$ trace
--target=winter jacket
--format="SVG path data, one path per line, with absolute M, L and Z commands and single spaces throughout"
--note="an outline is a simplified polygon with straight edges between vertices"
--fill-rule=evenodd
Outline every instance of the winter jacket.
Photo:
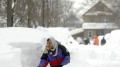
M 84 41 L 86 46 L 87 45 L 91 42 L 90 41 L 89 38 L 86 38 Z
M 101 45 L 103 45 L 107 42 L 106 41 L 104 37 L 103 38 L 101 41 Z
M 54 50 L 56 51 L 48 51 L 47 53 L 43 53 L 43 54 L 41 58 L 41 60 L 38 66 L 39 67 L 46 67 L 48 63 L 49 63 L 51 67 L 61 67 L 69 63 L 70 61 L 70 55 L 66 48 L 64 46 L 57 42 L 58 47 L 56 47 L 58 48 Z M 57 51 L 57 53 L 54 57 L 54 55 Z
M 98 46 L 99 44 L 99 40 L 98 36 L 95 36 L 94 41 L 94 45 Z

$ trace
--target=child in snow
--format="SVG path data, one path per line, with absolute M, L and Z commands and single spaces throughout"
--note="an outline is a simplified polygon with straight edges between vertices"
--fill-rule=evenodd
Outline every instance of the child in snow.
M 47 38 L 46 42 L 47 42 L 46 48 L 41 58 L 41 60 L 38 66 L 39 67 L 46 67 L 49 62 L 50 66 L 51 67 L 61 67 L 69 63 L 70 63 L 70 55 L 67 49 L 62 45 L 56 41 L 55 40 L 54 38 Z

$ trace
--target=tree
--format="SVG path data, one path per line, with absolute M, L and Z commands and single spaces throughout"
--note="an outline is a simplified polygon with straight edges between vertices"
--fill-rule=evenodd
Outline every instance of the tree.
M 52 26 L 59 26 L 57 25 L 62 23 L 60 22 L 64 22 L 60 20 L 63 19 L 65 20 L 65 17 L 68 17 L 68 14 L 70 14 L 70 10 L 72 9 L 67 7 L 71 6 L 70 2 L 66 0 L 7 0 L 8 4 L 7 2 L 7 5 L 13 5 L 14 3 L 14 9 L 12 6 L 8 6 L 6 12 L 7 10 L 7 16 L 8 20 L 7 22 L 9 23 L 8 26 L 23 26 L 32 27 L 43 26 L 47 27 Z M 64 3 L 65 2 L 67 3 Z
M 8 27 L 12 27 L 13 25 L 13 13 L 12 4 L 12 0 L 7 0 L 7 25 Z
M 32 17 L 32 10 L 33 6 L 32 8 L 33 5 L 32 0 L 27 0 L 27 4 L 28 8 L 27 11 L 28 11 L 27 15 L 28 13 L 27 17 L 28 23 L 28 27 L 32 27 L 31 23 Z
M 69 15 L 71 12 L 72 7 L 71 9 L 71 7 L 73 3 L 71 1 L 65 0 L 49 0 L 49 4 L 48 2 L 49 6 L 48 11 L 49 9 L 49 11 L 47 15 L 48 17 L 48 26 L 61 26 L 59 25 L 63 26 L 66 19 Z

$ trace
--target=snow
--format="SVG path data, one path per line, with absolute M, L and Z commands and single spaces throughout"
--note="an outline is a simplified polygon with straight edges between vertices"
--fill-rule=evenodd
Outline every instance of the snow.
M 36 29 L 40 30 L 44 30 L 44 32 L 45 32 L 49 35 L 55 38 L 56 40 L 65 45 L 73 41 L 73 43 L 78 44 L 77 41 L 76 43 L 74 39 L 73 39 L 69 30 L 69 28 L 57 27 L 43 28 L 39 27 Z
M 45 45 L 41 45 L 45 43 L 43 42 L 42 42 L 47 35 L 41 31 L 35 29 L 29 28 L 15 27 L 11 27 L 13 28 L 0 28 L 0 47 L 3 49 L 0 49 L 2 52 L 0 55 L 1 59 L 0 57 L 0 67 L 8 67 L 8 66 L 12 67 L 37 67 L 38 64 L 40 60 L 39 60 L 45 47 Z M 12 48 L 10 47 L 7 46 L 12 46 Z M 4 48 L 2 47 L 4 44 Z M 2 61 L 3 59 L 4 61 L 4 62 Z M 5 65 L 9 65 L 7 66 Z
M 66 46 L 68 50 L 70 53 L 71 60 L 69 64 L 68 64 L 63 67 L 120 67 L 120 63 L 119 65 L 120 59 L 120 46 L 119 48 L 120 41 L 119 36 L 120 38 L 120 30 L 113 30 L 112 32 L 105 35 L 105 40 L 106 38 L 107 42 L 104 46 L 84 45 L 82 45 L 78 44 L 78 42 L 74 40 L 68 28 L 58 27 L 57 28 L 55 27 L 48 28 L 38 27 L 37 29 L 25 28 L 16 28 L 12 27 L 14 28 L 0 28 L 0 36 L 1 34 L 0 41 L 0 67 L 9 67 L 7 66 L 14 67 L 37 67 L 38 64 L 40 60 L 40 57 L 44 49 L 45 45 L 41 45 L 44 44 L 43 41 L 45 37 L 53 36 L 54 38 L 60 42 L 65 46 Z M 11 62 L 15 62 L 14 64 Z M 102 37 L 103 36 L 99 37 L 102 38 Z
M 61 42 L 65 42 L 62 44 L 67 47 L 67 48 L 70 52 L 71 56 L 71 63 L 63 67 L 86 67 L 90 66 L 88 67 L 119 67 L 120 65 L 119 63 L 120 61 L 119 55 L 120 57 L 119 49 L 120 49 L 117 45 L 117 47 L 109 46 L 115 44 L 114 41 L 115 40 L 116 42 L 117 40 L 116 44 L 120 44 L 118 42 L 120 41 L 115 39 L 117 38 L 113 36 L 115 35 L 118 36 L 120 35 L 119 32 L 117 35 L 116 33 L 118 32 L 114 32 L 114 31 L 105 35 L 105 37 L 107 40 L 107 41 L 106 45 L 102 46 L 97 46 L 91 45 L 85 46 L 87 45 L 78 45 L 78 43 L 71 37 L 70 32 L 68 29 L 64 28 L 51 28 L 49 29 L 45 29 L 50 31 L 48 32 L 51 32 L 51 35 Z M 103 37 L 101 36 L 98 38 L 100 39 Z M 109 40 L 111 41 L 109 44 Z M 114 40 L 112 40 L 113 39 L 114 37 Z
M 78 28 L 70 31 L 71 35 L 74 35 L 80 33 L 84 31 L 82 28 Z
M 117 32 L 114 33 L 114 31 L 105 35 L 105 39 L 107 39 L 107 41 L 106 45 L 102 46 L 86 45 L 88 46 L 84 45 L 78 45 L 78 43 L 71 37 L 70 32 L 68 29 L 64 28 L 51 28 L 49 29 L 45 29 L 52 33 L 51 35 L 61 42 L 65 42 L 62 44 L 67 47 L 67 48 L 70 52 L 71 56 L 71 60 L 70 64 L 69 64 L 63 67 L 86 67 L 90 66 L 88 67 L 119 67 L 120 65 L 119 63 L 120 61 L 119 55 L 120 56 L 119 50 L 120 48 L 118 47 L 109 46 L 115 44 L 114 41 L 115 40 L 116 42 L 116 36 L 115 39 L 114 36 L 114 34 L 115 36 Z M 117 40 L 116 44 L 120 44 L 118 43 L 119 41 Z M 103 37 L 101 36 L 98 38 L 100 39 Z M 119 36 L 119 32 L 117 35 L 118 36 Z M 111 41 L 109 44 L 109 40 Z M 114 40 L 112 40 L 113 38 L 114 38 Z
M 21 51 L 19 48 L 14 48 L 10 46 L 8 46 L 4 44 L 0 43 L 1 44 L 0 47 L 0 67 L 17 67 L 21 67 L 21 62 L 19 61 L 21 61 L 20 57 Z M 20 66 L 18 66 L 18 65 L 19 65 Z
M 98 15 L 102 14 L 107 15 L 113 15 L 113 13 L 111 12 L 107 12 L 103 11 L 105 12 L 101 11 L 95 11 L 94 13 L 92 12 L 87 13 L 84 15 Z
M 110 33 L 106 35 L 107 37 L 108 42 L 107 40 L 108 47 L 117 47 L 118 47 L 120 43 L 120 38 L 119 40 L 120 34 L 120 30 L 115 30 Z M 114 46 L 113 45 L 114 43 Z
M 12 28 L 0 28 L 0 33 L 1 37 L 0 40 L 4 40 L 2 42 L 6 43 L 13 42 L 35 42 L 35 43 L 40 41 L 40 38 L 38 38 L 39 35 L 39 37 L 46 35 L 40 32 L 40 31 L 29 28 L 21 28 L 23 27 L 19 28 L 20 27 L 16 28 L 14 27 Z M 7 35 L 7 33 L 8 33 L 8 34 Z M 24 37 L 23 38 L 23 36 L 24 36 Z M 32 38 L 29 38 L 30 37 Z M 20 39 L 17 39 L 18 38 Z
M 71 67 L 75 66 L 76 67 L 89 67 L 87 66 L 92 67 L 119 67 L 120 66 L 119 64 L 120 60 L 119 56 L 120 56 L 119 52 L 116 50 L 101 46 L 102 47 L 94 46 L 90 46 L 92 45 L 87 46 L 83 45 L 79 45 L 81 46 L 78 46 L 70 48 L 68 49 L 73 49 L 71 51 L 71 55 L 72 59 L 71 57 L 71 63 L 70 64 L 65 66 L 66 67 Z M 119 65 L 119 66 L 115 66 L 118 65 Z
M 71 50 L 70 50 L 71 56 L 71 63 L 63 67 L 74 67 L 72 66 L 77 67 L 120 67 L 120 63 L 119 65 L 120 59 L 120 52 L 119 54 L 120 46 L 119 48 L 120 41 L 119 36 L 120 38 L 120 30 L 116 30 L 112 31 L 112 32 L 105 35 L 105 40 L 106 38 L 107 42 L 104 46 L 99 46 L 89 45 L 85 46 L 87 45 L 78 45 L 72 46 L 72 45 L 67 48 L 70 49 L 73 49 Z M 103 37 L 102 36 L 100 37 L 99 38 L 99 39 Z

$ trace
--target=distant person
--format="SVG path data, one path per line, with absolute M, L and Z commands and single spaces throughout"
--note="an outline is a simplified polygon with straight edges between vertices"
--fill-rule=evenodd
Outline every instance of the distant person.
M 95 37 L 94 35 L 93 43 L 94 45 L 99 46 L 99 37 L 98 39 L 99 36 L 97 34 Z
M 90 43 L 90 42 L 89 38 L 85 38 L 84 41 L 85 45 L 91 44 Z
M 101 40 L 101 45 L 104 45 L 106 43 L 106 39 L 103 37 Z
M 46 41 L 47 43 L 45 51 L 42 56 L 41 59 L 40 63 L 39 63 L 38 67 L 47 67 L 48 63 L 50 64 L 50 67 L 62 67 L 67 64 L 70 63 L 70 54 L 66 48 L 55 40 L 54 38 L 48 38 Z

